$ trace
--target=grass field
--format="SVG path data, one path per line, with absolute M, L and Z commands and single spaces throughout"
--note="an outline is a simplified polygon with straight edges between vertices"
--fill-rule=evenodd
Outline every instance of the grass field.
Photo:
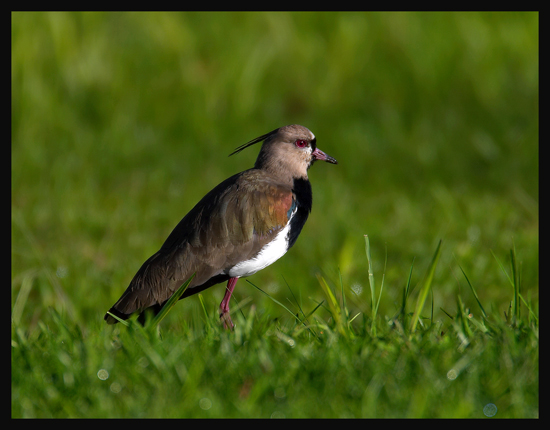
M 538 13 L 12 13 L 11 273 L 12 417 L 466 417 L 533 418 L 539 417 L 539 272 L 538 107 L 539 78 Z M 156 251 L 175 225 L 202 196 L 226 177 L 253 165 L 258 147 L 227 158 L 234 148 L 278 126 L 299 123 L 314 131 L 320 148 L 338 160 L 338 166 L 318 163 L 309 171 L 314 195 L 313 211 L 296 245 L 277 263 L 237 285 L 233 301 L 235 332 L 224 332 L 217 320 L 217 307 L 224 293 L 220 285 L 178 303 L 159 326 L 107 326 L 102 318 L 146 258 Z

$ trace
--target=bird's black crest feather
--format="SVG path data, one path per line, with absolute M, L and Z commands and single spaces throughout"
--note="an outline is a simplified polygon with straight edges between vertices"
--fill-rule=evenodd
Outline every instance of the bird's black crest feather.
M 258 137 L 236 148 L 229 156 L 231 156 L 240 152 L 246 148 L 255 144 L 263 141 L 277 133 L 279 130 L 279 128 L 276 129 L 268 133 Z

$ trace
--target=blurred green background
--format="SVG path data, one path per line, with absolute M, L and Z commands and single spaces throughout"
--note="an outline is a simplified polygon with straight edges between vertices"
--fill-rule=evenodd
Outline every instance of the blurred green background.
M 313 130 L 320 148 L 340 161 L 337 166 L 318 163 L 309 171 L 314 195 L 313 211 L 296 245 L 283 259 L 250 279 L 282 301 L 290 295 L 284 280 L 303 297 L 324 298 L 314 274 L 320 272 L 337 285 L 339 276 L 367 303 L 369 296 L 363 234 L 369 234 L 378 282 L 381 278 L 387 249 L 387 263 L 381 315 L 394 313 L 414 258 L 413 282 L 418 282 L 441 238 L 444 248 L 434 283 L 435 308 L 454 306 L 461 264 L 484 302 L 489 301 L 500 313 L 507 308 L 511 289 L 490 251 L 504 261 L 514 245 L 521 260 L 523 295 L 538 302 L 538 102 L 539 80 L 538 13 L 12 13 L 12 195 L 12 306 L 25 284 L 26 304 L 16 318 L 31 330 L 51 306 L 94 330 L 102 324 L 102 316 L 124 290 L 142 262 L 158 249 L 174 226 L 202 196 L 226 177 L 253 166 L 259 147 L 227 158 L 235 147 L 280 126 L 297 123 Z M 260 309 L 270 309 L 277 316 L 285 313 L 242 280 L 236 288 L 236 298 L 252 296 Z M 192 297 L 179 304 L 166 320 L 189 319 L 198 301 Z M 203 294 L 214 310 L 223 295 L 221 285 Z

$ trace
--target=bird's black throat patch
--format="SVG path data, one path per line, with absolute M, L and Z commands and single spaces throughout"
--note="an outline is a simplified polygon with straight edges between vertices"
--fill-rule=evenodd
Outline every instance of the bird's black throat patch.
M 296 196 L 297 211 L 290 223 L 289 240 L 288 244 L 289 248 L 293 246 L 307 219 L 312 208 L 312 191 L 310 181 L 306 178 L 295 178 L 293 184 L 293 190 Z

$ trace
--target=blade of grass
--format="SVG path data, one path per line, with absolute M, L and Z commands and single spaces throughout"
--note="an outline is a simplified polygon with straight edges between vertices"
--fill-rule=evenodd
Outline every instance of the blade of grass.
M 382 279 L 379 293 L 378 298 L 375 309 L 377 314 L 378 311 L 381 298 L 383 289 L 384 287 L 385 274 L 387 266 L 387 246 L 385 249 L 385 260 L 384 267 L 382 275 Z
M 358 312 L 355 316 L 350 319 L 349 318 L 348 324 L 349 324 L 353 321 L 360 315 L 361 315 L 361 312 Z
M 365 241 L 365 250 L 367 258 L 368 266 L 368 273 L 369 285 L 371 293 L 371 312 L 372 316 L 371 329 L 371 334 L 374 338 L 376 335 L 376 318 L 377 308 L 375 304 L 375 286 L 374 275 L 372 266 L 372 262 L 370 250 L 370 242 L 368 238 L 368 235 L 364 235 Z
M 111 316 L 117 320 L 120 323 L 127 327 L 131 324 L 129 322 L 120 318 L 112 313 L 108 311 L 107 310 L 107 314 Z
M 520 278 L 519 272 L 517 269 L 515 246 L 510 250 L 510 257 L 512 273 L 513 282 L 514 290 L 513 311 L 514 323 L 518 324 L 517 323 L 520 319 L 520 304 L 519 300 Z
M 372 267 L 372 260 L 370 250 L 370 242 L 368 238 L 368 235 L 364 235 L 365 241 L 365 249 L 368 262 L 369 285 L 371 292 L 371 310 L 372 314 L 371 331 L 371 336 L 376 336 L 376 319 L 384 284 L 385 274 L 387 262 L 387 248 L 386 251 L 385 262 L 379 294 L 377 301 L 376 298 L 374 275 Z
M 501 270 L 506 276 L 510 283 L 512 287 L 514 286 L 514 282 L 513 281 L 510 277 L 508 273 L 501 262 L 492 250 L 491 251 L 491 252 L 493 256 L 499 265 L 499 266 L 501 269 Z
M 469 318 L 464 305 L 460 296 L 461 295 L 457 295 L 457 315 L 459 319 L 460 323 L 460 327 L 464 336 L 468 338 L 471 338 L 473 334 L 470 327 L 468 323 Z
M 514 297 L 516 294 L 516 282 L 511 278 L 501 262 L 492 250 L 490 251 L 497 262 L 501 270 L 506 276 L 514 290 Z M 517 294 L 519 298 L 527 308 L 530 314 L 535 320 L 538 325 L 538 318 L 533 311 L 531 307 L 523 297 L 519 291 L 519 284 L 517 290 Z M 515 255 L 515 252 L 511 250 L 510 253 Z
M 434 318 L 434 296 L 433 289 L 430 288 L 431 296 L 431 306 L 430 321 L 430 325 L 433 324 Z
M 424 283 L 422 287 L 417 300 L 415 309 L 411 320 L 410 327 L 410 333 L 414 333 L 420 317 L 420 313 L 421 313 L 431 287 L 435 271 L 440 254 L 441 246 L 441 240 L 440 240 L 432 260 L 425 276 Z
M 170 298 L 162 308 L 158 314 L 153 318 L 152 323 L 153 327 L 157 325 L 165 318 L 168 313 L 177 302 L 183 294 L 187 288 L 194 277 L 195 272 Z
M 208 321 L 210 320 L 208 312 L 206 308 L 206 305 L 203 297 L 201 293 L 197 294 L 198 298 L 204 313 L 207 320 Z
M 341 288 L 341 297 L 342 301 L 341 308 L 345 312 L 345 316 L 346 320 L 349 320 L 349 312 L 347 307 L 345 291 L 344 290 L 344 285 L 341 272 L 338 268 L 340 286 Z
M 319 303 L 318 303 L 316 307 L 306 315 L 304 315 L 304 320 L 305 320 L 315 313 L 318 308 L 321 307 L 324 302 L 324 300 Z
M 403 324 L 405 324 L 404 320 L 405 318 L 406 312 L 406 308 L 407 300 L 409 296 L 411 289 L 411 281 L 415 258 L 413 258 L 408 277 L 407 282 L 404 288 L 403 293 L 402 303 L 401 307 L 397 312 L 392 318 L 392 319 L 396 319 L 397 318 L 401 315 L 403 315 Z
M 290 286 L 284 277 L 283 275 L 283 279 L 293 298 L 299 310 L 304 317 L 304 321 L 305 320 L 307 319 L 301 305 L 301 293 L 300 296 L 300 301 L 297 299 L 295 295 Z
M 474 288 L 465 272 L 460 265 L 458 265 L 464 276 L 470 288 L 479 307 L 483 315 L 484 319 L 487 319 L 487 315 L 479 299 L 476 291 Z
M 371 292 L 371 309 L 374 314 L 375 291 L 374 272 L 373 274 L 372 261 L 370 251 L 370 242 L 368 238 L 368 235 L 364 235 L 365 241 L 365 249 L 367 258 L 368 266 L 368 274 L 369 284 Z
M 32 287 L 35 276 L 34 269 L 25 274 L 21 282 L 21 286 L 18 293 L 12 312 L 12 318 L 13 326 L 18 326 L 21 319 L 26 302 Z
M 203 297 L 201 293 L 197 294 L 199 301 L 205 316 L 205 322 L 207 330 L 209 330 L 213 328 L 206 306 L 206 305 Z
M 247 279 L 246 281 L 251 285 L 271 299 L 272 301 L 280 306 L 293 316 L 298 322 L 298 323 L 302 324 L 319 340 L 316 333 L 307 325 L 291 310 L 283 304 L 267 293 Z M 320 305 L 315 308 L 315 310 L 320 306 Z
M 319 274 L 317 274 L 317 277 L 325 293 L 329 299 L 328 304 L 332 314 L 338 314 L 336 315 L 332 315 L 336 318 L 334 319 L 338 318 L 339 314 L 340 314 L 340 310 L 338 306 L 338 302 L 332 291 L 328 285 L 323 277 Z
M 324 278 L 320 274 L 316 274 L 319 282 L 329 299 L 328 303 L 330 308 L 331 313 L 335 323 L 338 330 L 343 336 L 347 337 L 352 334 L 347 325 L 347 321 L 345 324 L 342 317 L 343 311 L 331 289 Z
M 454 317 L 451 315 L 441 307 L 440 306 L 440 310 L 444 312 L 451 320 L 454 320 Z
M 299 317 L 294 314 L 294 312 L 273 297 L 257 286 L 249 280 L 245 280 L 251 285 L 264 294 L 268 297 L 274 302 L 280 306 L 293 316 L 296 319 L 300 322 L 301 322 Z

